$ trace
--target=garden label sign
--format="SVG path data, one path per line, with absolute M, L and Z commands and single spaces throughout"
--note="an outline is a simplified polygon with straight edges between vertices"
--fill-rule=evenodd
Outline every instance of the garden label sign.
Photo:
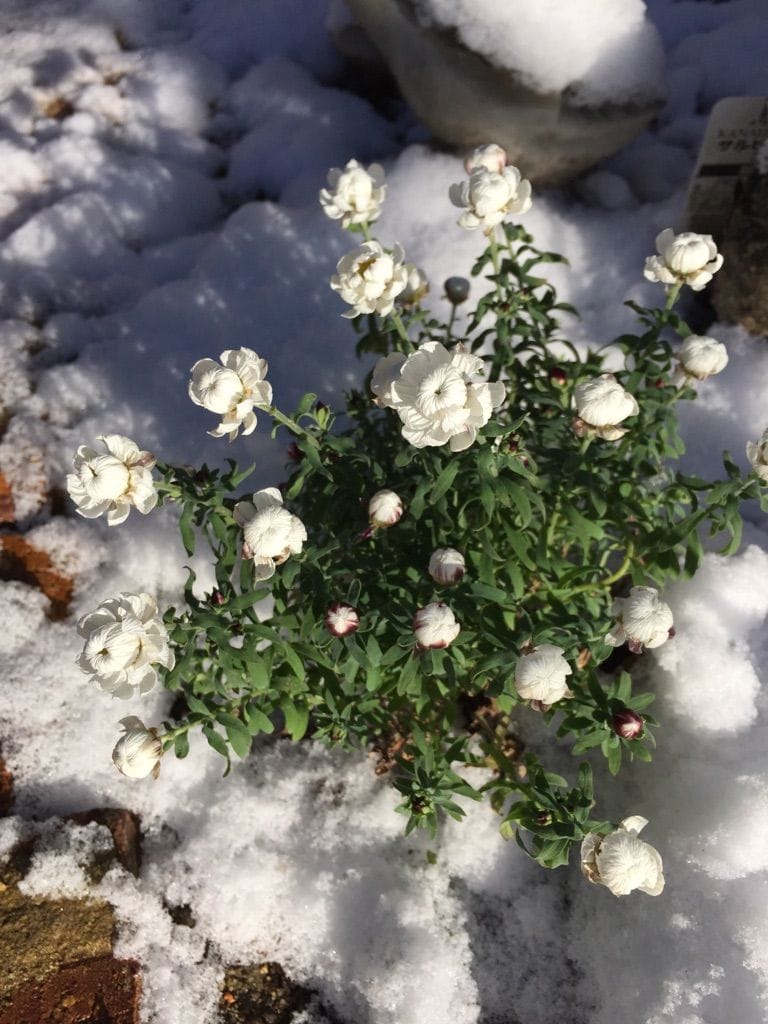
M 704 231 L 718 237 L 730 216 L 739 183 L 753 167 L 758 150 L 768 138 L 768 97 L 729 97 L 718 102 L 713 109 L 689 189 L 686 220 L 686 229 L 693 231 Z

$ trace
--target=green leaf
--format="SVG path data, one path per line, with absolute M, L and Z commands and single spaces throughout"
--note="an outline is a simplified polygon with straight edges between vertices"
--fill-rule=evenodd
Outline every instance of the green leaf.
M 248 754 L 250 750 L 252 738 L 248 729 L 241 719 L 237 718 L 231 714 L 222 711 L 217 713 L 217 721 L 224 726 L 229 742 L 235 752 L 240 758 L 244 758 Z
M 185 504 L 184 509 L 180 518 L 179 527 L 183 544 L 186 551 L 187 555 L 192 556 L 195 550 L 195 536 L 193 527 L 194 505 L 190 504 Z
M 216 731 L 212 725 L 207 724 L 202 727 L 202 732 L 211 747 L 228 760 L 229 760 L 229 750 L 226 743 L 221 735 Z
M 182 759 L 186 757 L 189 752 L 189 740 L 187 732 L 176 734 L 173 741 L 174 751 L 177 758 Z
M 452 485 L 459 470 L 460 462 L 454 457 L 444 468 L 440 473 L 432 488 L 430 496 L 432 503 L 436 503 L 445 495 Z
M 274 732 L 274 726 L 271 720 L 265 712 L 253 701 L 249 701 L 244 710 L 244 716 L 249 733 L 253 735 L 260 733 L 270 734 Z
M 285 718 L 285 726 L 294 741 L 298 741 L 305 735 L 309 721 L 309 708 L 304 705 L 296 705 L 288 701 L 284 701 L 280 706 Z

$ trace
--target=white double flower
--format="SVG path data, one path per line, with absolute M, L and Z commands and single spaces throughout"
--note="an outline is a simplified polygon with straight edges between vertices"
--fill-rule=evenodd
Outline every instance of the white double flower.
M 754 472 L 759 479 L 768 483 L 768 427 L 763 433 L 757 442 L 748 442 L 746 446 L 746 454 Z
M 149 513 L 157 504 L 158 496 L 151 472 L 156 460 L 151 453 L 139 449 L 135 442 L 123 435 L 100 435 L 105 451 L 100 453 L 86 446 L 80 446 L 73 459 L 74 473 L 66 476 L 66 487 L 79 515 L 88 518 L 96 518 L 104 514 L 110 527 L 125 522 L 133 506 L 143 514 Z
M 719 254 L 712 236 L 688 232 L 684 232 L 676 235 L 672 229 L 665 229 L 656 238 L 657 255 L 646 258 L 644 273 L 646 279 L 669 286 L 687 284 L 693 291 L 700 291 L 710 282 L 713 276 L 723 265 L 723 257 Z
M 532 203 L 530 182 L 524 178 L 515 166 L 504 166 L 500 170 L 490 169 L 487 163 L 478 162 L 474 166 L 467 180 L 450 186 L 449 195 L 452 204 L 464 211 L 458 219 L 458 224 L 469 231 L 479 228 L 489 231 L 513 214 L 523 214 L 531 208 Z M 492 167 L 496 164 L 489 160 Z
M 573 429 L 579 434 L 591 431 L 604 440 L 613 441 L 620 439 L 627 433 L 627 429 L 618 425 L 629 416 L 637 415 L 639 407 L 635 398 L 625 390 L 612 374 L 606 373 L 595 378 L 579 383 L 574 390 L 574 401 L 578 417 Z
M 515 685 L 520 697 L 526 700 L 534 700 L 546 705 L 551 705 L 562 699 L 572 696 L 566 677 L 572 674 L 572 669 L 564 657 L 564 651 L 556 645 L 541 644 L 519 658 L 516 668 Z
M 660 599 L 658 591 L 653 587 L 637 586 L 632 588 L 628 597 L 615 599 L 612 608 L 612 614 L 616 619 L 614 626 L 605 637 L 604 642 L 611 646 L 620 646 L 626 642 L 633 653 L 641 653 L 644 648 L 657 648 L 673 635 L 673 616 L 670 606 Z
M 423 650 L 432 649 L 442 649 L 448 647 L 456 638 L 460 631 L 460 625 L 450 608 L 442 602 L 432 602 L 416 612 L 413 622 L 413 630 L 418 647 Z
M 605 886 L 616 896 L 627 895 L 636 889 L 650 895 L 659 895 L 663 891 L 665 882 L 661 857 L 654 847 L 638 838 L 639 834 L 648 823 L 642 816 L 632 816 L 623 820 L 617 829 L 605 836 L 592 833 L 585 838 L 581 847 L 581 862 L 582 872 L 591 882 Z
M 319 194 L 320 203 L 326 215 L 332 219 L 340 219 L 342 227 L 346 228 L 365 223 L 371 223 L 379 217 L 386 192 L 383 168 L 377 164 L 372 164 L 366 169 L 355 160 L 350 160 L 343 169 L 333 168 L 329 171 L 327 178 L 329 187 L 321 190 Z
M 484 365 L 482 359 L 467 352 L 459 345 L 450 351 L 437 341 L 427 341 L 408 357 L 394 352 L 380 360 L 374 370 L 371 386 L 380 406 L 394 409 L 403 421 L 402 436 L 417 448 L 449 444 L 451 451 L 457 452 L 466 449 L 475 441 L 479 429 L 488 422 L 494 409 L 502 404 L 506 396 L 505 386 L 502 382 L 488 383 L 471 379 L 480 375 Z
M 123 593 L 102 603 L 96 609 L 79 620 L 77 630 L 86 642 L 77 662 L 81 669 L 92 676 L 94 682 L 102 689 L 116 697 L 126 699 L 136 694 L 145 694 L 154 687 L 158 678 L 156 665 L 171 669 L 175 661 L 173 652 L 170 648 L 168 634 L 154 599 L 148 593 Z
M 352 308 L 341 315 L 347 318 L 374 313 L 384 316 L 392 311 L 397 297 L 407 288 L 409 280 L 409 267 L 403 264 L 404 254 L 402 248 L 396 244 L 390 253 L 378 242 L 374 240 L 364 243 L 342 257 L 337 264 L 337 272 L 331 279 L 330 285 Z
M 282 496 L 277 488 L 267 488 L 254 493 L 252 501 L 242 501 L 235 504 L 234 519 L 244 532 L 243 556 L 253 560 L 255 580 L 266 580 L 274 575 L 276 567 L 284 562 L 293 554 L 299 554 L 307 537 L 306 528 L 299 518 L 284 508 Z
M 220 424 L 208 433 L 215 438 L 228 435 L 230 442 L 236 438 L 240 429 L 248 436 L 256 427 L 257 419 L 253 408 L 268 408 L 272 401 L 272 387 L 265 379 L 267 371 L 267 362 L 250 349 L 244 347 L 237 350 L 226 350 L 220 354 L 221 365 L 208 357 L 193 364 L 188 389 L 189 395 L 194 403 L 222 417 Z
M 689 335 L 683 343 L 677 353 L 678 365 L 674 375 L 674 382 L 682 385 L 692 379 L 701 381 L 722 371 L 728 363 L 728 353 L 724 344 L 709 336 Z

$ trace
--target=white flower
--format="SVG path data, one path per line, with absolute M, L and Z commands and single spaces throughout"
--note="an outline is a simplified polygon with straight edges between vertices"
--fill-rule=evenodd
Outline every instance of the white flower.
M 408 286 L 408 271 L 403 264 L 403 249 L 396 244 L 390 254 L 376 241 L 368 241 L 343 256 L 337 265 L 337 273 L 331 279 L 331 288 L 339 293 L 344 300 L 353 307 L 342 316 L 349 318 L 364 314 L 377 313 L 384 316 L 392 311 L 397 296 Z
M 124 734 L 115 745 L 112 756 L 113 762 L 121 773 L 131 778 L 143 778 L 159 770 L 159 764 L 163 751 L 162 743 L 155 729 L 147 729 L 136 716 L 129 716 L 121 720 Z
M 686 338 L 677 354 L 679 365 L 675 375 L 675 383 L 683 383 L 689 378 L 703 380 L 722 371 L 728 363 L 728 353 L 724 344 L 709 336 L 690 335 Z
M 659 598 L 658 591 L 653 587 L 637 586 L 632 588 L 627 598 L 616 598 L 612 607 L 612 614 L 616 619 L 615 625 L 605 638 L 605 643 L 611 646 L 619 646 L 626 642 L 633 653 L 641 653 L 644 647 L 655 648 L 663 644 L 673 634 L 673 616 L 670 607 Z
M 450 608 L 442 602 L 432 602 L 416 612 L 413 622 L 413 628 L 418 646 L 422 649 L 437 649 L 446 648 L 456 637 L 460 631 L 460 625 L 456 620 Z
M 428 571 L 433 580 L 440 585 L 452 585 L 458 583 L 464 576 L 466 567 L 463 555 L 454 548 L 439 548 L 434 551 L 429 559 Z
M 349 635 L 357 630 L 359 626 L 359 614 L 356 608 L 344 602 L 334 602 L 327 607 L 324 623 L 328 631 L 335 637 L 341 637 Z
M 343 170 L 336 168 L 331 169 L 328 174 L 329 188 L 320 190 L 319 199 L 325 213 L 330 219 L 340 219 L 344 228 L 363 223 L 371 223 L 379 217 L 386 192 L 383 168 L 377 164 L 370 165 L 367 170 L 355 160 L 350 160 Z
M 749 460 L 753 470 L 759 479 L 768 482 L 768 427 L 757 442 L 748 442 L 746 446 L 746 455 Z
M 656 237 L 656 246 L 658 254 L 647 258 L 645 264 L 644 275 L 648 280 L 662 283 L 668 286 L 687 284 L 695 291 L 701 291 L 723 264 L 723 257 L 718 253 L 716 245 L 711 236 L 687 232 L 676 235 L 672 229 L 665 229 Z
M 490 170 L 482 165 L 472 170 L 469 179 L 450 186 L 449 195 L 452 204 L 464 210 L 457 223 L 468 231 L 481 227 L 487 231 L 501 223 L 508 215 L 525 213 L 532 206 L 530 181 L 522 178 L 518 169 L 513 166 L 504 167 L 501 171 Z
M 151 453 L 140 450 L 134 441 L 120 435 L 105 435 L 98 437 L 107 453 L 99 453 L 86 446 L 79 446 L 73 460 L 75 473 L 66 476 L 67 491 L 77 507 L 77 512 L 87 518 L 96 518 L 106 513 L 107 523 L 112 526 L 121 524 L 128 516 L 132 506 L 145 515 L 157 505 L 158 496 L 151 472 L 156 460 Z
M 194 364 L 188 387 L 189 395 L 194 403 L 223 417 L 221 422 L 215 429 L 208 432 L 213 437 L 229 436 L 229 440 L 233 441 L 242 427 L 244 436 L 251 434 L 255 428 L 257 421 L 253 408 L 267 408 L 272 403 L 272 387 L 265 379 L 268 364 L 249 348 L 241 348 L 237 350 L 226 350 L 219 355 L 223 366 L 208 358 L 200 360 Z
M 619 440 L 628 430 L 617 425 L 627 418 L 637 414 L 639 410 L 638 401 L 623 388 L 612 374 L 606 373 L 595 378 L 579 383 L 574 390 L 574 400 L 579 420 L 593 429 L 598 436 L 606 440 Z
M 402 436 L 417 448 L 450 444 L 450 449 L 455 452 L 468 448 L 476 439 L 478 430 L 488 422 L 494 409 L 501 405 L 506 396 L 504 383 L 472 382 L 484 367 L 482 358 L 468 353 L 459 345 L 450 351 L 437 341 L 427 341 L 409 358 L 395 352 L 381 360 L 374 371 L 371 387 L 377 397 L 377 404 L 396 410 L 403 424 Z
M 663 891 L 665 882 L 661 857 L 655 848 L 637 837 L 648 821 L 640 816 L 632 816 L 623 820 L 617 829 L 604 837 L 592 832 L 585 838 L 581 848 L 581 865 L 583 874 L 593 883 L 604 885 L 616 896 L 626 895 L 637 889 L 649 895 L 659 895 Z
M 398 494 L 390 490 L 385 489 L 377 492 L 370 499 L 368 506 L 368 514 L 371 525 L 378 528 L 386 528 L 396 524 L 402 516 L 404 508 L 402 500 Z
M 117 697 L 126 699 L 134 695 L 147 693 L 155 686 L 158 677 L 156 665 L 172 668 L 175 660 L 169 645 L 168 634 L 154 599 L 148 593 L 122 593 L 116 597 L 102 602 L 97 609 L 81 618 L 77 627 L 79 635 L 85 639 L 84 649 L 76 661 L 83 671 L 92 675 L 93 680 L 99 687 Z
M 265 580 L 273 577 L 276 566 L 286 561 L 290 555 L 300 553 L 307 536 L 306 528 L 299 518 L 284 508 L 281 494 L 277 488 L 267 488 L 254 493 L 252 502 L 246 501 L 238 502 L 234 509 L 234 519 L 244 532 L 243 556 L 253 560 L 256 580 Z
M 565 658 L 563 650 L 557 646 L 549 644 L 542 644 L 520 657 L 516 665 L 515 682 L 518 693 L 523 699 L 540 701 L 544 704 L 549 705 L 572 695 L 565 678 L 573 672 Z
M 405 288 L 399 295 L 397 299 L 398 304 L 405 306 L 417 305 L 428 294 L 430 286 L 428 278 L 422 269 L 412 263 L 409 262 L 404 265 L 407 272 L 407 283 Z
M 464 167 L 468 176 L 476 169 L 481 167 L 493 172 L 500 173 L 504 170 L 507 160 L 507 152 L 495 142 L 477 147 L 466 156 L 464 163 Z

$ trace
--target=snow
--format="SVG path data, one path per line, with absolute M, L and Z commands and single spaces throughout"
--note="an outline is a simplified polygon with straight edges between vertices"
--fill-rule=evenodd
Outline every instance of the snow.
M 29 541 L 76 582 L 70 618 L 51 622 L 45 595 L 23 582 L 0 581 L 0 745 L 16 783 L 15 815 L 0 822 L 0 857 L 33 827 L 40 834 L 25 892 L 100 895 L 116 906 L 118 952 L 142 961 L 144 1023 L 205 1024 L 213 1020 L 225 963 L 270 959 L 318 994 L 296 1023 L 455 1024 L 613 1024 L 760 1024 L 768 1014 L 768 830 L 767 711 L 768 534 L 765 517 L 750 506 L 743 550 L 731 560 L 709 552 L 696 579 L 667 588 L 678 635 L 648 658 L 646 671 L 662 724 L 656 761 L 627 767 L 614 785 L 599 776 L 600 814 L 617 820 L 631 813 L 650 818 L 646 837 L 663 853 L 668 886 L 662 898 L 617 898 L 581 878 L 577 865 L 547 874 L 502 840 L 489 808 L 470 804 L 464 824 L 448 823 L 435 845 L 423 836 L 403 837 L 394 794 L 364 758 L 266 738 L 223 780 L 221 760 L 196 738 L 185 762 L 166 757 L 159 781 L 122 779 L 110 764 L 119 718 L 134 713 L 150 724 L 167 714 L 171 696 L 160 692 L 118 704 L 89 686 L 76 666 L 76 619 L 119 590 L 151 592 L 163 608 L 181 599 L 186 561 L 169 509 L 132 517 L 118 529 L 54 513 L 74 449 L 105 432 L 125 433 L 170 461 L 258 460 L 257 486 L 275 485 L 284 472 L 284 450 L 269 440 L 266 422 L 233 449 L 205 435 L 211 420 L 185 394 L 189 367 L 199 358 L 247 344 L 270 361 L 269 378 L 284 409 L 309 388 L 334 403 L 371 365 L 353 358 L 354 339 L 327 280 L 350 242 L 315 204 L 329 166 L 383 159 L 390 189 L 376 234 L 388 245 L 398 240 L 432 280 L 429 303 L 445 314 L 442 280 L 467 271 L 480 241 L 458 227 L 446 190 L 462 176 L 460 160 L 428 145 L 413 145 L 413 116 L 396 105 L 387 116 L 355 91 L 326 35 L 327 4 L 262 0 L 256 19 L 250 0 L 43 2 L 6 4 L 16 28 L 0 38 L 0 417 L 11 416 L 0 444 L 0 469 L 12 487 L 17 518 Z M 640 270 L 660 228 L 680 224 L 687 183 L 711 104 L 726 95 L 764 90 L 766 30 L 762 0 L 703 2 L 584 0 L 576 23 L 570 4 L 472 3 L 430 0 L 429 12 L 510 61 L 546 89 L 573 86 L 581 99 L 657 93 L 661 78 L 650 17 L 664 39 L 669 97 L 656 126 L 565 191 L 538 195 L 525 223 L 541 246 L 565 252 L 572 266 L 552 269 L 560 294 L 583 314 L 566 329 L 578 346 L 603 344 L 632 324 L 621 298 L 660 299 Z M 768 349 L 740 328 L 714 323 L 705 330 L 726 343 L 731 360 L 722 375 L 698 385 L 699 401 L 681 405 L 686 471 L 717 476 L 724 448 L 746 469 L 744 445 L 764 429 Z M 145 836 L 140 879 L 115 866 L 95 885 L 82 866 L 108 841 L 104 828 L 63 821 L 74 810 L 125 805 L 140 815 Z M 189 904 L 195 928 L 173 923 L 166 906 Z M 532 746 L 543 743 L 536 715 L 521 721 Z M 196 559 L 199 588 L 212 586 L 210 567 Z M 57 98 L 72 106 L 68 117 L 45 114 Z M 564 752 L 553 753 L 562 770 L 574 767 Z
M 453 30 L 468 48 L 484 56 L 494 64 L 517 73 L 525 86 L 540 92 L 572 91 L 574 103 L 590 105 L 655 101 L 663 96 L 664 47 L 655 28 L 646 16 L 646 6 L 643 0 L 582 0 L 577 4 L 563 3 L 559 0 L 538 0 L 534 6 L 525 0 L 507 0 L 502 5 L 494 0 L 417 0 L 416 9 L 423 23 Z

